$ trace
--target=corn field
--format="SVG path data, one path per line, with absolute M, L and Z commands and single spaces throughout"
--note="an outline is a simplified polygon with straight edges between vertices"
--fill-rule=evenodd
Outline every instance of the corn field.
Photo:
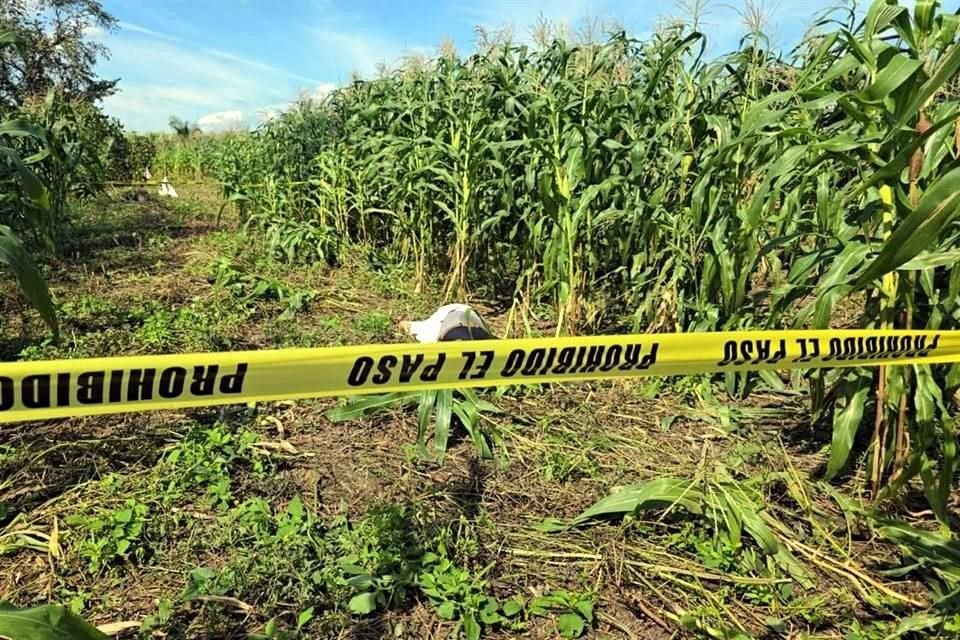
M 736 52 L 707 60 L 705 36 L 680 23 L 662 28 L 645 42 L 618 31 L 605 38 L 570 39 L 541 25 L 535 46 L 482 37 L 474 54 L 463 58 L 448 46 L 433 60 L 413 60 L 370 81 L 356 81 L 318 102 L 303 102 L 250 135 L 206 137 L 161 151 L 156 159 L 168 174 L 181 177 L 215 176 L 248 229 L 264 231 L 279 258 L 335 261 L 339 248 L 353 242 L 371 245 L 412 266 L 419 286 L 438 284 L 448 300 L 484 297 L 505 300 L 511 307 L 509 334 L 522 335 L 531 317 L 549 311 L 559 332 L 572 334 L 627 327 L 637 331 L 708 331 L 725 329 L 863 327 L 954 329 L 960 316 L 960 233 L 955 221 L 960 195 L 957 17 L 931 1 L 919 1 L 913 10 L 879 0 L 861 18 L 851 9 L 825 14 L 790 55 L 775 55 L 759 25 L 751 29 Z M 742 396 L 758 385 L 809 387 L 814 421 L 832 421 L 833 437 L 828 477 L 845 470 L 856 435 L 872 431 L 866 472 L 872 492 L 894 493 L 919 476 L 929 502 L 943 523 L 957 466 L 953 410 L 960 368 L 922 366 L 794 376 L 730 377 L 727 391 Z

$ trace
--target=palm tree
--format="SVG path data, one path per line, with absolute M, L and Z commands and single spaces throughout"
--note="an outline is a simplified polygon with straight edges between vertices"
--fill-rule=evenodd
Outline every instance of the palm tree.
M 169 120 L 169 125 L 178 136 L 182 138 L 186 138 L 189 137 L 195 133 L 202 133 L 198 126 L 185 120 L 183 120 L 176 116 L 171 116 Z

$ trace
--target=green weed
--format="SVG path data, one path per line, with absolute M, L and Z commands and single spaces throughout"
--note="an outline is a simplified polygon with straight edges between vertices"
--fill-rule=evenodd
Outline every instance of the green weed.
M 129 497 L 120 507 L 111 510 L 99 509 L 92 515 L 71 515 L 66 518 L 66 524 L 75 528 L 82 535 L 79 539 L 79 555 L 87 561 L 88 572 L 96 573 L 118 559 L 125 558 L 139 562 L 144 559 L 147 550 L 144 544 L 146 526 L 150 509 L 147 505 Z
M 140 350 L 150 353 L 183 351 L 187 352 L 208 351 L 229 348 L 237 331 L 249 315 L 248 311 L 207 300 L 195 300 L 187 305 L 176 309 L 158 308 L 149 306 L 141 325 L 134 331 L 132 339 L 135 346 Z
M 587 593 L 578 593 L 565 590 L 553 590 L 545 595 L 534 598 L 525 606 L 530 615 L 541 616 L 546 616 L 557 612 L 556 625 L 560 636 L 566 638 L 578 638 L 591 628 L 594 622 L 594 595 Z
M 213 270 L 216 285 L 223 288 L 240 301 L 248 305 L 259 300 L 276 300 L 284 303 L 285 309 L 279 319 L 283 320 L 289 319 L 302 310 L 317 296 L 315 291 L 299 289 L 288 285 L 278 278 L 265 277 L 248 271 L 231 259 L 223 257 L 214 265 Z
M 355 525 L 343 518 L 333 521 L 329 538 L 332 550 L 338 558 L 337 569 L 330 578 L 336 586 L 349 588 L 353 593 L 346 607 L 353 613 L 363 615 L 378 609 L 388 608 L 402 603 L 414 579 L 422 554 L 419 541 L 409 522 L 409 516 L 403 509 L 392 507 L 374 507 Z
M 565 431 L 558 435 L 548 431 L 544 439 L 545 445 L 540 468 L 546 480 L 561 483 L 566 483 L 581 478 L 597 478 L 602 471 L 595 452 L 608 451 L 612 445 L 608 438 L 600 434 L 589 435 L 571 431 Z M 545 423 L 544 428 L 549 430 L 549 426 Z
M 289 263 L 300 261 L 314 262 L 319 261 L 331 266 L 336 264 L 342 240 L 334 228 L 320 225 L 313 221 L 300 221 L 283 216 L 267 220 L 253 216 L 248 223 L 258 225 L 264 233 L 268 248 L 273 256 Z
M 435 550 L 425 553 L 422 560 L 423 568 L 417 578 L 417 585 L 420 591 L 429 598 L 438 617 L 447 620 L 456 621 L 456 630 L 462 630 L 468 640 L 477 640 L 481 635 L 484 626 L 490 626 L 498 624 L 506 620 L 500 609 L 500 603 L 486 592 L 487 584 L 483 577 L 494 565 L 489 565 L 476 574 L 457 566 L 448 556 L 444 544 L 440 543 Z
M 165 484 L 165 499 L 168 503 L 186 491 L 201 491 L 208 506 L 224 509 L 228 507 L 232 498 L 232 471 L 236 468 L 242 468 L 255 476 L 263 476 L 271 467 L 269 460 L 253 446 L 260 438 L 257 434 L 246 429 L 232 430 L 224 425 L 215 425 L 211 427 L 194 429 L 163 458 L 162 464 L 170 479 Z
M 380 312 L 374 311 L 370 311 L 358 316 L 354 321 L 354 326 L 357 332 L 361 334 L 363 340 L 374 343 L 384 341 L 391 337 L 393 333 L 393 324 L 389 316 Z
M 77 324 L 81 323 L 85 324 L 100 317 L 116 315 L 118 310 L 115 304 L 109 300 L 90 295 L 83 295 L 78 298 L 66 301 L 58 308 L 63 320 Z

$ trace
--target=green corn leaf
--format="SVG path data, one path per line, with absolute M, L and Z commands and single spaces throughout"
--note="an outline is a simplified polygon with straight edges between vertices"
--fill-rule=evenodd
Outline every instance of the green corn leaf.
M 849 133 L 845 133 L 816 144 L 817 148 L 835 153 L 845 153 L 862 148 L 862 142 Z
M 446 451 L 451 427 L 453 395 L 452 390 L 447 389 L 437 390 L 436 407 L 436 419 L 434 437 L 434 450 L 438 460 L 442 461 L 444 455 Z
M 16 137 L 32 137 L 39 140 L 44 140 L 46 136 L 45 131 L 29 120 L 22 118 L 12 118 L 0 123 L 0 135 Z
M 40 273 L 28 254 L 22 243 L 9 227 L 0 224 L 0 263 L 6 264 L 17 279 L 25 296 L 39 313 L 56 338 L 60 337 L 56 312 L 46 284 Z
M 469 401 L 454 402 L 452 406 L 452 411 L 460 421 L 462 426 L 466 429 L 472 440 L 478 453 L 482 458 L 487 459 L 492 458 L 492 453 L 478 422 L 478 415 L 476 407 Z
M 882 248 L 878 256 L 864 268 L 852 285 L 856 288 L 860 288 L 903 265 L 927 248 L 934 246 L 941 230 L 952 221 L 960 210 L 960 168 L 956 168 L 943 176 L 924 193 L 914 211 L 897 226 Z
M 960 16 L 945 14 L 941 16 L 941 24 L 937 36 L 937 41 L 941 48 L 946 48 L 955 40 L 960 22 Z
M 888 97 L 922 67 L 922 61 L 901 53 L 893 56 L 878 74 L 873 84 L 866 88 L 862 94 L 865 99 L 873 101 L 883 100 Z
M 890 130 L 885 139 L 889 140 L 904 127 L 909 120 L 916 117 L 920 110 L 935 93 L 951 78 L 955 76 L 960 69 L 960 44 L 955 44 L 939 60 L 933 74 L 917 91 L 913 96 L 912 101 L 902 108 L 902 117 Z
M 890 4 L 885 0 L 874 0 L 869 9 L 865 21 L 865 36 L 870 39 L 885 29 L 895 20 L 908 10 L 904 7 Z
M 958 441 L 955 421 L 952 416 L 945 416 L 943 420 L 942 439 L 942 466 L 936 487 L 929 488 L 936 497 L 935 503 L 941 512 L 941 523 L 949 527 L 949 516 L 944 517 L 948 509 L 947 505 L 954 490 L 954 479 L 960 467 L 960 459 L 957 454 Z M 929 384 L 933 384 L 932 379 Z
M 936 6 L 939 4 L 939 0 L 917 0 L 914 9 L 914 20 L 919 31 L 923 34 L 927 33 L 932 29 Z
M 857 72 L 861 66 L 861 61 L 859 57 L 859 51 L 855 50 L 845 54 L 842 58 L 833 62 L 823 75 L 813 81 L 812 86 L 809 86 L 805 95 L 813 92 L 815 96 L 815 90 L 822 90 L 829 87 L 831 83 L 842 76 Z M 840 34 L 845 38 L 847 33 L 845 31 Z M 814 73 L 810 69 L 807 73 Z M 835 39 L 839 38 L 834 34 Z
M 845 374 L 840 383 L 838 394 L 839 402 L 834 414 L 831 447 L 826 473 L 827 480 L 835 477 L 845 466 L 850 454 L 856 433 L 862 421 L 866 402 L 873 376 L 861 370 L 854 370 Z
M 0 636 L 18 640 L 109 640 L 109 637 L 101 632 L 68 609 L 60 605 L 45 605 L 29 608 L 17 608 L 5 602 L 0 602 Z
M 230 195 L 225 202 L 222 203 L 217 212 L 215 224 L 215 228 L 219 228 L 222 215 L 228 205 L 232 203 L 244 202 L 248 202 L 252 199 L 244 194 L 235 192 Z
M 915 410 L 916 428 L 914 436 L 919 442 L 918 446 L 922 448 L 926 442 L 942 439 L 941 456 L 941 467 L 938 481 L 924 476 L 924 491 L 935 514 L 942 524 L 949 526 L 950 519 L 948 503 L 951 493 L 956 461 L 956 437 L 954 431 L 954 418 L 950 416 L 943 404 L 943 393 L 933 374 L 930 365 L 913 365 L 916 383 L 913 401 Z M 935 432 L 938 426 L 941 430 L 940 439 Z
M 475 390 L 469 388 L 465 388 L 460 391 L 468 401 L 472 403 L 476 408 L 480 412 L 497 413 L 501 413 L 500 408 L 488 401 L 479 398 Z
M 921 253 L 912 259 L 900 266 L 897 270 L 902 271 L 916 271 L 960 263 L 960 250 L 949 250 L 951 251 L 933 252 L 926 251 Z
M 960 544 L 945 537 L 928 531 L 916 528 L 903 522 L 885 519 L 877 519 L 877 532 L 883 537 L 901 546 L 908 555 L 926 565 L 936 567 L 950 575 L 956 580 L 960 580 Z
M 6 157 L 14 166 L 24 191 L 34 207 L 43 211 L 48 211 L 50 208 L 50 198 L 49 193 L 46 187 L 33 171 L 25 164 L 14 150 L 7 147 L 0 146 L 0 154 Z
M 934 637 L 932 630 L 936 629 L 944 624 L 944 619 L 943 615 L 928 613 L 918 613 L 899 619 L 887 635 L 883 636 L 880 640 L 900 640 L 907 637 Z M 921 634 L 922 631 L 929 632 Z
M 603 516 L 622 515 L 629 514 L 641 509 L 662 508 L 678 505 L 693 513 L 699 513 L 702 509 L 702 493 L 692 485 L 690 481 L 667 477 L 656 479 L 640 485 L 626 487 L 602 499 L 576 517 L 572 522 L 578 524 Z
M 910 18 L 909 12 L 902 12 L 894 17 L 891 23 L 894 29 L 903 41 L 913 50 L 918 50 L 917 34 L 914 30 L 914 25 Z M 921 32 L 920 37 L 924 36 Z M 922 2 L 925 0 L 918 0 Z
M 381 395 L 362 397 L 344 406 L 334 408 L 327 412 L 326 417 L 333 422 L 341 422 L 355 420 L 373 413 L 402 404 L 410 404 L 416 400 L 416 395 L 405 392 L 394 392 Z
M 418 408 L 418 428 L 417 443 L 422 448 L 426 448 L 425 439 L 429 428 L 430 420 L 436 402 L 438 390 L 429 390 L 421 393 Z
M 725 492 L 725 488 L 721 485 L 718 489 L 722 492 L 715 498 L 716 506 L 715 512 L 718 512 L 723 521 L 723 528 L 726 532 L 733 548 L 739 548 L 741 543 L 742 533 L 742 522 L 744 514 L 740 504 L 736 502 Z M 747 507 L 752 510 L 752 505 Z
M 703 35 L 699 33 L 694 32 L 673 44 L 673 46 L 665 51 L 660 59 L 660 63 L 655 71 L 648 81 L 647 90 L 643 98 L 643 104 L 652 96 L 659 84 L 660 79 L 666 72 L 669 68 L 669 63 L 674 56 L 688 48 L 694 43 L 703 39 Z
M 740 503 L 744 505 L 740 514 L 742 519 L 744 528 L 757 543 L 765 553 L 773 555 L 777 553 L 779 549 L 779 544 L 772 531 L 762 519 L 756 510 L 752 503 Z
M 918 177 L 924 185 L 942 173 L 946 162 L 953 156 L 955 137 L 955 126 L 954 130 L 944 129 L 935 132 L 924 145 L 923 159 Z M 956 116 L 960 111 L 960 103 L 947 104 L 942 108 L 936 109 L 932 116 L 935 122 Z
M 844 246 L 842 250 L 834 259 L 827 272 L 820 280 L 817 298 L 813 304 L 814 315 L 813 326 L 818 329 L 829 328 L 834 306 L 838 298 L 849 293 L 849 287 L 843 283 L 857 267 L 862 264 L 869 252 L 869 248 L 861 243 L 851 242 Z M 806 310 L 801 310 L 797 316 L 803 317 Z
M 924 133 L 913 138 L 910 143 L 900 147 L 894 158 L 875 171 L 865 179 L 859 183 L 855 181 L 850 184 L 856 187 L 853 193 L 855 196 L 865 193 L 869 188 L 882 182 L 886 182 L 900 174 L 908 165 L 915 152 L 937 133 L 949 126 L 953 126 L 960 114 L 951 114 L 936 122 Z
M 876 55 L 868 45 L 869 43 L 863 41 L 850 31 L 842 29 L 841 33 L 850 50 L 850 54 L 858 61 L 870 69 L 874 69 L 876 64 Z

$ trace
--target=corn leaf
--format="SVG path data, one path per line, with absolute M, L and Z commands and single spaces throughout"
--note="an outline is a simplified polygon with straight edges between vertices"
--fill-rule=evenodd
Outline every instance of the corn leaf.
M 60 605 L 45 605 L 28 608 L 17 608 L 5 602 L 0 602 L 0 636 L 18 640 L 109 640 L 109 637 L 101 632 L 68 609 Z
M 943 176 L 924 193 L 914 211 L 902 222 L 898 225 L 882 247 L 878 256 L 866 266 L 853 283 L 854 287 L 860 288 L 903 265 L 929 247 L 934 245 L 940 232 L 960 213 L 960 168 L 956 168 Z
M 578 524 L 603 516 L 626 515 L 642 509 L 663 508 L 678 505 L 692 513 L 700 513 L 702 509 L 702 493 L 688 480 L 667 477 L 653 480 L 641 485 L 626 487 L 602 499 L 573 519 L 572 524 Z
M 357 419 L 394 406 L 410 404 L 417 399 L 416 395 L 408 392 L 394 392 L 386 394 L 371 396 L 363 396 L 344 406 L 336 407 L 327 412 L 326 417 L 333 422 L 343 422 Z
M 838 396 L 840 400 L 834 414 L 830 454 L 825 475 L 829 479 L 835 477 L 846 464 L 857 432 L 862 421 L 866 402 L 872 379 L 872 375 L 859 370 L 855 370 L 844 375 L 839 386 Z
M 893 56 L 878 74 L 873 84 L 863 91 L 863 95 L 866 99 L 874 101 L 885 99 L 904 83 L 922 67 L 922 61 L 910 57 L 901 53 Z
M 897 123 L 890 130 L 886 138 L 889 139 L 903 128 L 911 118 L 915 118 L 920 110 L 935 93 L 951 78 L 955 76 L 960 69 L 960 44 L 954 44 L 939 60 L 933 74 L 918 90 L 910 102 L 902 107 L 903 114 Z
M 447 448 L 447 444 L 451 428 L 453 396 L 453 391 L 448 389 L 437 390 L 436 405 L 436 416 L 434 440 L 434 450 L 438 460 L 442 461 Z
M 0 263 L 6 264 L 20 284 L 21 289 L 33 307 L 37 310 L 56 338 L 60 336 L 56 311 L 53 305 L 46 283 L 18 237 L 13 232 L 9 227 L 0 224 Z

